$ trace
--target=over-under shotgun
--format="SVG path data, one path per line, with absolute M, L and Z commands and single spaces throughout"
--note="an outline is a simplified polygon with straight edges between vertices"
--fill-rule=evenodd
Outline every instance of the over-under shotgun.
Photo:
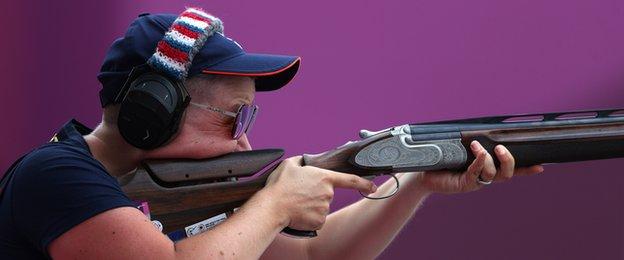
M 402 172 L 413 172 L 435 170 L 462 171 L 475 159 L 469 148 L 470 141 L 478 140 L 490 153 L 497 144 L 504 144 L 516 158 L 516 167 L 550 163 L 556 163 L 624 157 L 624 109 L 608 110 L 502 116 L 403 125 L 376 132 L 361 130 L 360 135 L 361 139 L 320 154 L 303 156 L 303 164 L 363 176 L 374 176 Z M 256 192 L 263 188 L 272 166 L 276 165 L 284 153 L 282 149 L 269 149 L 234 153 L 214 158 L 199 160 L 149 160 L 142 163 L 143 167 L 121 178 L 120 182 L 124 191 L 131 199 L 149 202 L 152 218 L 161 222 L 166 233 L 180 229 L 215 215 L 230 211 L 241 205 Z M 292 234 L 306 236 L 310 233 L 287 230 Z M 252 176 L 257 173 L 263 174 L 242 180 L 237 178 Z

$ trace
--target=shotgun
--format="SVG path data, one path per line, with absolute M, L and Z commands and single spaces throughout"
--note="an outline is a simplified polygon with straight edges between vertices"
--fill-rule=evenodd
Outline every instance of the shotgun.
M 360 140 L 352 141 L 330 151 L 313 155 L 303 155 L 303 164 L 368 177 L 404 172 L 413 172 L 441 170 L 463 171 L 475 159 L 468 147 L 473 140 L 479 141 L 490 154 L 496 145 L 504 144 L 514 156 L 517 167 L 546 164 L 624 157 L 624 109 L 498 116 L 402 125 L 375 132 L 360 130 Z M 186 237 L 201 232 L 226 217 L 264 186 L 269 174 L 279 163 L 284 151 L 280 149 L 266 149 L 227 154 L 219 157 L 197 160 L 188 159 L 162 160 L 145 160 L 140 168 L 118 179 L 124 192 L 132 199 L 149 203 L 151 217 L 159 221 L 165 233 L 179 233 L 175 236 Z M 286 228 L 285 233 L 302 237 L 316 236 L 314 231 L 302 231 Z M 494 156 L 495 164 L 500 164 Z M 203 221 L 212 216 L 211 221 Z

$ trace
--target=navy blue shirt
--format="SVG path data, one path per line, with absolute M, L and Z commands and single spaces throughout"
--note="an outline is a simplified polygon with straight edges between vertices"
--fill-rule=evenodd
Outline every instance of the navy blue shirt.
M 108 174 L 103 165 L 92 156 L 87 144 L 82 136 L 88 134 L 92 130 L 72 119 L 55 136 L 52 142 L 44 145 L 26 155 L 13 169 L 13 175 L 0 198 L 0 258 L 17 259 L 41 259 L 49 258 L 47 247 L 55 239 L 73 227 L 98 214 L 114 208 L 126 206 L 134 207 L 134 203 L 123 193 L 115 178 Z

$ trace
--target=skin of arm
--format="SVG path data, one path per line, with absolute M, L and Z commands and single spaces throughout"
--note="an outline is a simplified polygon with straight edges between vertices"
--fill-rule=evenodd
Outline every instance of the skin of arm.
M 392 197 L 381 201 L 363 199 L 329 215 L 323 229 L 318 231 L 319 236 L 312 239 L 299 239 L 278 235 L 261 259 L 276 259 L 286 254 L 291 259 L 372 259 L 384 250 L 430 193 L 422 189 L 409 187 L 419 183 L 420 173 L 396 174 L 403 187 Z M 378 191 L 370 196 L 380 196 L 392 192 L 395 187 L 394 181 L 387 181 L 379 187 Z
M 315 230 L 321 228 L 327 215 L 334 188 L 338 187 L 356 189 L 366 193 L 373 193 L 376 189 L 373 183 L 357 176 L 329 171 L 313 167 L 300 166 L 301 157 L 294 157 L 284 161 L 269 177 L 266 187 L 257 193 L 229 218 L 210 231 L 174 243 L 154 227 L 150 221 L 137 209 L 126 207 L 109 210 L 97 215 L 74 227 L 53 241 L 48 247 L 49 255 L 56 259 L 91 259 L 95 258 L 128 259 L 142 258 L 149 259 L 258 259 L 283 228 L 289 226 L 298 229 Z
M 270 204 L 272 200 L 265 198 L 266 193 L 260 191 L 233 215 L 233 216 L 210 231 L 175 243 L 155 228 L 143 213 L 133 208 L 126 207 L 110 210 L 96 216 L 78 225 L 52 242 L 47 249 L 53 259 L 91 259 L 105 257 L 111 259 L 249 259 L 258 258 L 271 242 L 275 236 L 284 226 L 284 220 L 277 217 L 277 205 Z
M 413 173 L 397 174 L 402 187 L 393 197 L 380 201 L 363 199 L 328 216 L 327 222 L 319 232 L 319 236 L 312 239 L 295 239 L 279 235 L 263 256 L 264 259 L 277 259 L 286 255 L 290 258 L 301 259 L 374 259 L 384 250 L 413 215 L 424 200 L 433 192 L 442 193 L 452 193 L 473 191 L 482 188 L 476 182 L 479 175 L 486 179 L 498 181 L 508 180 L 514 175 L 531 175 L 544 171 L 541 166 L 517 169 L 514 173 L 514 160 L 508 150 L 502 146 L 496 149 L 496 156 L 501 162 L 500 170 L 495 168 L 492 158 L 476 141 L 471 147 L 477 159 L 473 162 L 466 172 L 462 174 L 447 172 Z M 391 193 L 395 186 L 394 181 L 390 180 L 381 186 L 373 196 L 381 196 Z

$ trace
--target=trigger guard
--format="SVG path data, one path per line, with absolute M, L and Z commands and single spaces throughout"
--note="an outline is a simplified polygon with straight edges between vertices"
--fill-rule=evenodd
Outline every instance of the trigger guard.
M 395 195 L 398 191 L 400 187 L 399 181 L 395 174 L 389 173 L 391 174 L 386 174 L 389 175 L 395 180 L 396 186 L 394 190 L 388 195 L 379 197 L 371 197 L 362 193 L 361 191 L 358 191 L 362 197 L 373 200 L 380 200 L 389 198 Z M 375 175 L 373 178 L 376 177 Z

